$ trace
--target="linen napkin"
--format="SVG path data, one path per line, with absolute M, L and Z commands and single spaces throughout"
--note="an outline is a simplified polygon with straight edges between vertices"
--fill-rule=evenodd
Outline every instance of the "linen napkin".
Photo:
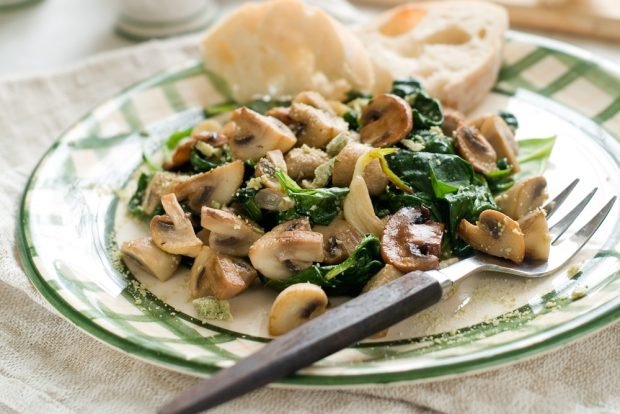
M 166 68 L 198 57 L 196 36 L 153 43 L 101 55 L 59 73 L 25 78 L 0 78 L 0 310 L 0 413 L 150 413 L 198 379 L 148 364 L 110 348 L 87 335 L 59 316 L 31 285 L 18 260 L 15 238 L 19 201 L 28 177 L 37 162 L 59 134 L 94 106 L 128 85 Z M 521 412 L 616 412 L 620 410 L 620 324 L 615 324 L 589 337 L 524 362 L 482 373 L 423 383 L 337 390 L 264 388 L 219 407 L 213 413 L 332 413 Z

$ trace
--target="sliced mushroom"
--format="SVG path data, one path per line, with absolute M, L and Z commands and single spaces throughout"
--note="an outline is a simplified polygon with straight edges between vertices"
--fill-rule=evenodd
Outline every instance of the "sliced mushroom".
M 530 212 L 518 220 L 519 226 L 524 234 L 525 244 L 525 258 L 533 260 L 548 260 L 550 249 L 551 237 L 549 233 L 547 220 L 544 212 L 541 208 Z
M 342 149 L 335 159 L 332 175 L 332 184 L 336 186 L 343 187 L 349 186 L 351 182 L 357 161 L 361 156 L 369 151 L 371 147 L 360 143 L 350 142 Z M 388 183 L 388 178 L 383 172 L 378 159 L 373 159 L 366 167 L 363 171 L 363 177 L 370 195 L 375 196 L 382 194 L 385 190 Z
M 203 244 L 201 240 L 196 237 L 191 221 L 187 216 L 178 202 L 175 195 L 173 193 L 162 196 L 161 201 L 166 214 L 153 217 L 150 224 L 151 237 L 156 246 L 169 253 L 183 255 L 193 257 L 197 256 Z
M 281 188 L 279 183 L 274 174 L 277 168 L 286 173 L 288 173 L 287 166 L 283 155 L 280 150 L 267 151 L 267 154 L 258 161 L 255 170 L 255 176 L 260 178 L 263 185 L 268 188 L 277 189 Z
M 328 103 L 333 113 L 340 117 L 344 117 L 345 114 L 351 110 L 351 108 L 347 105 L 339 101 L 335 100 L 329 100 Z
M 480 214 L 477 224 L 473 225 L 463 218 L 458 225 L 458 234 L 461 238 L 475 249 L 494 256 L 508 259 L 518 264 L 523 261 L 525 253 L 525 243 L 524 236 L 517 222 L 501 212 L 493 210 L 485 210 Z
M 300 103 L 294 103 L 290 108 L 290 116 L 293 120 L 295 124 L 290 127 L 295 131 L 300 144 L 305 144 L 311 147 L 324 149 L 329 142 L 340 133 L 347 130 L 348 126 L 345 121 L 341 118 L 306 104 Z
M 220 133 L 222 130 L 222 124 L 216 120 L 212 119 L 205 119 L 194 126 L 191 132 L 191 136 L 194 137 L 200 136 L 204 133 L 213 133 L 211 132 Z
M 243 107 L 234 111 L 231 116 L 231 120 L 235 123 L 236 127 L 234 132 L 230 138 L 230 148 L 235 158 L 243 160 L 258 160 L 271 150 L 278 149 L 284 153 L 293 147 L 296 142 L 295 134 L 283 123 L 274 117 L 262 115 L 245 107 Z
M 255 197 L 255 201 L 260 208 L 270 211 L 280 211 L 280 212 L 289 210 L 295 206 L 295 202 L 286 194 L 281 189 L 265 188 L 258 191 Z
M 265 115 L 273 117 L 280 121 L 284 124 L 288 126 L 292 125 L 294 122 L 290 115 L 290 107 L 275 107 L 268 110 Z
M 382 94 L 372 99 L 364 109 L 361 116 L 361 123 L 362 127 L 360 131 L 361 142 L 377 147 L 383 147 L 394 144 L 402 140 L 411 132 L 413 125 L 412 111 L 410 106 L 404 99 L 392 94 Z
M 485 118 L 479 128 L 480 133 L 483 135 L 495 151 L 498 159 L 505 158 L 512 167 L 512 172 L 515 173 L 520 170 L 518 159 L 517 157 L 518 149 L 514 135 L 511 129 L 501 117 L 497 115 L 493 115 Z
M 379 238 L 383 231 L 383 222 L 376 216 L 367 185 L 363 177 L 364 170 L 370 162 L 369 158 L 365 155 L 357 160 L 356 165 L 349 188 L 349 192 L 345 198 L 343 205 L 344 218 L 361 234 L 373 234 Z
M 408 272 L 416 270 L 430 270 L 439 268 L 439 257 L 441 253 L 441 241 L 445 224 L 432 221 L 429 210 L 422 208 L 405 207 L 399 210 L 389 218 L 384 229 L 381 244 L 381 255 L 385 262 L 392 265 L 402 272 Z
M 248 252 L 250 246 L 263 235 L 263 231 L 254 224 L 230 212 L 207 207 L 203 207 L 201 213 L 201 223 L 202 227 L 210 231 L 209 240 L 209 246 L 218 253 L 241 257 L 247 256 Z
M 193 298 L 208 296 L 213 296 L 219 299 L 228 299 L 239 294 L 248 288 L 256 278 L 257 273 L 246 260 L 236 257 L 232 257 L 224 255 L 219 255 L 208 246 L 204 246 L 197 257 L 191 269 L 190 278 L 190 293 Z
M 462 125 L 454 132 L 453 136 L 456 149 L 459 155 L 472 164 L 474 170 L 485 175 L 493 171 L 497 170 L 497 156 L 493 148 L 483 136 L 475 129 Z
M 510 217 L 515 220 L 519 219 L 529 212 L 534 210 L 541 206 L 547 198 L 546 188 L 547 184 L 546 180 L 542 175 L 525 179 L 517 183 L 504 193 L 495 198 L 496 203 L 503 212 Z
M 482 132 L 482 127 L 486 121 L 492 118 L 497 117 L 501 119 L 506 125 L 510 130 L 510 128 L 501 116 L 497 115 L 489 114 L 485 114 L 487 115 L 482 115 L 475 118 L 467 122 L 467 126 L 468 125 L 477 129 Z M 512 149 L 514 154 L 518 154 L 519 148 L 516 140 L 514 137 L 514 133 L 511 128 L 512 139 L 508 139 L 508 143 Z
M 457 110 L 445 107 L 443 110 L 444 121 L 441 127 L 443 134 L 449 137 L 452 137 L 454 132 L 461 126 L 465 124 L 465 120 L 463 114 Z
M 174 192 L 179 200 L 183 200 L 188 199 L 188 203 L 193 212 L 200 213 L 202 206 L 219 207 L 228 204 L 231 200 L 243 181 L 244 170 L 243 161 L 237 160 L 204 173 L 194 175 L 187 180 L 175 186 Z
M 323 242 L 324 258 L 323 262 L 327 264 L 335 264 L 343 261 L 350 256 L 362 239 L 362 235 L 357 230 L 341 217 L 337 217 L 327 226 L 318 225 L 313 227 L 313 230 L 323 235 Z
M 386 264 L 381 270 L 370 279 L 362 289 L 362 293 L 378 288 L 395 280 L 402 276 L 403 272 L 400 271 L 390 264 Z M 387 336 L 389 328 L 386 328 L 370 336 L 370 339 L 378 339 Z
M 283 223 L 264 235 L 250 247 L 248 255 L 253 266 L 266 277 L 273 279 L 284 279 L 310 266 L 315 262 L 323 262 L 323 234 L 311 231 L 308 220 L 299 219 Z
M 298 283 L 290 286 L 283 290 L 276 298 L 271 308 L 269 315 L 269 334 L 275 336 L 281 335 L 318 316 L 326 311 L 328 303 L 328 298 L 324 291 L 318 286 L 308 283 Z
M 286 154 L 285 159 L 289 176 L 297 181 L 304 179 L 312 179 L 314 176 L 315 169 L 329 160 L 328 155 L 323 151 L 319 149 L 310 147 L 304 144 L 301 148 L 293 148 Z
M 300 103 L 305 104 L 323 111 L 332 115 L 336 114 L 333 110 L 332 106 L 328 102 L 320 93 L 313 91 L 303 91 L 296 95 L 291 103 Z
M 188 176 L 180 175 L 173 173 L 159 171 L 155 173 L 145 191 L 141 207 L 146 214 L 150 215 L 154 213 L 154 212 L 160 204 L 161 197 L 166 194 L 171 193 L 176 185 L 186 180 Z
M 134 273 L 140 270 L 152 275 L 163 282 L 171 278 L 179 266 L 180 260 L 180 256 L 167 253 L 156 246 L 150 237 L 124 242 L 121 247 L 122 260 L 129 269 Z

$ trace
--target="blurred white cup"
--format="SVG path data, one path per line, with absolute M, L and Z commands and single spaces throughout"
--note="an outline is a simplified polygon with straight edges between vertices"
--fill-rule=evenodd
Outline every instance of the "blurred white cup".
M 166 37 L 199 30 L 207 26 L 216 14 L 218 7 L 216 2 L 212 0 L 120 0 L 120 12 L 116 28 L 120 34 L 131 38 L 142 39 Z

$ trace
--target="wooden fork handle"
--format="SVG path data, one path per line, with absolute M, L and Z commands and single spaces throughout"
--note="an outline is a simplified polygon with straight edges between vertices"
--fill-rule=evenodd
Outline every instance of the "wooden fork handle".
M 368 337 L 440 301 L 443 293 L 442 283 L 430 273 L 416 272 L 406 274 L 390 283 L 361 295 L 335 308 L 282 336 L 278 337 L 250 356 L 237 362 L 234 366 L 220 371 L 210 378 L 201 381 L 159 410 L 161 414 L 195 413 L 215 406 L 282 378 L 288 376 L 318 360 Z

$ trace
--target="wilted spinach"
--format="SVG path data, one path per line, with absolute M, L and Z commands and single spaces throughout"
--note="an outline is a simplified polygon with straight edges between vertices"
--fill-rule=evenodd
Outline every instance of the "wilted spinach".
M 258 223 L 263 219 L 263 213 L 256 201 L 255 197 L 258 190 L 253 188 L 246 187 L 241 189 L 240 189 L 235 193 L 234 200 L 240 204 L 243 211 L 246 216 L 252 220 Z
M 468 162 L 456 155 L 448 154 L 439 154 L 424 152 L 414 152 L 406 150 L 400 150 L 395 153 L 386 156 L 389 167 L 398 177 L 410 186 L 417 190 L 432 194 L 438 198 L 442 198 L 445 194 L 456 191 L 461 187 L 472 184 L 474 180 L 474 174 L 472 166 Z
M 555 143 L 556 137 L 554 136 L 547 138 L 533 139 L 529 139 L 517 141 L 519 148 L 519 159 L 518 159 L 521 170 L 514 178 L 517 181 L 524 178 L 539 175 L 543 173 L 546 167 L 548 159 L 551 153 Z
M 275 171 L 275 175 L 282 187 L 295 203 L 293 208 L 297 215 L 309 217 L 312 224 L 328 225 L 339 212 L 341 202 L 348 192 L 348 188 L 331 187 L 333 188 L 303 189 L 296 182 L 279 169 Z
M 129 213 L 134 216 L 143 219 L 149 218 L 159 213 L 157 211 L 150 215 L 145 212 L 142 207 L 142 203 L 145 195 L 146 190 L 153 176 L 152 174 L 148 174 L 143 172 L 140 175 L 137 181 L 137 186 L 135 191 L 129 200 L 127 205 Z
M 456 238 L 456 231 L 460 220 L 464 218 L 471 222 L 475 222 L 478 218 L 481 212 L 488 209 L 496 210 L 497 208 L 492 195 L 485 183 L 483 183 L 469 185 L 461 188 L 455 192 L 446 194 L 443 199 L 447 202 L 448 216 L 448 220 L 445 221 L 448 227 L 453 240 Z
M 371 277 L 383 267 L 380 254 L 380 241 L 375 235 L 365 235 L 349 258 L 337 265 L 324 266 L 314 265 L 299 272 L 288 278 L 280 280 L 270 279 L 265 279 L 265 285 L 280 291 L 293 284 L 309 282 L 323 287 L 328 294 L 337 295 L 347 295 L 354 296 L 358 294 Z
M 425 130 L 415 131 L 401 143 L 406 149 L 414 150 L 412 147 L 420 147 L 414 151 L 420 151 L 432 153 L 451 154 L 455 153 L 454 147 L 452 139 L 444 135 L 440 130 L 434 128 L 430 130 Z
M 401 97 L 409 103 L 412 109 L 414 130 L 428 129 L 433 126 L 440 126 L 443 122 L 443 115 L 440 102 L 436 99 L 429 96 L 422 87 L 420 83 L 414 79 L 408 78 L 409 79 L 395 80 L 393 83 L 391 93 Z
M 423 207 L 429 210 L 434 220 L 442 221 L 442 215 L 440 210 L 433 195 L 420 191 L 413 193 L 408 193 L 388 188 L 388 190 L 380 197 L 387 209 L 392 214 L 404 207 Z
M 513 133 L 515 133 L 519 126 L 518 120 L 515 115 L 510 112 L 502 110 L 499 110 L 499 115 L 506 123 L 509 126 Z

